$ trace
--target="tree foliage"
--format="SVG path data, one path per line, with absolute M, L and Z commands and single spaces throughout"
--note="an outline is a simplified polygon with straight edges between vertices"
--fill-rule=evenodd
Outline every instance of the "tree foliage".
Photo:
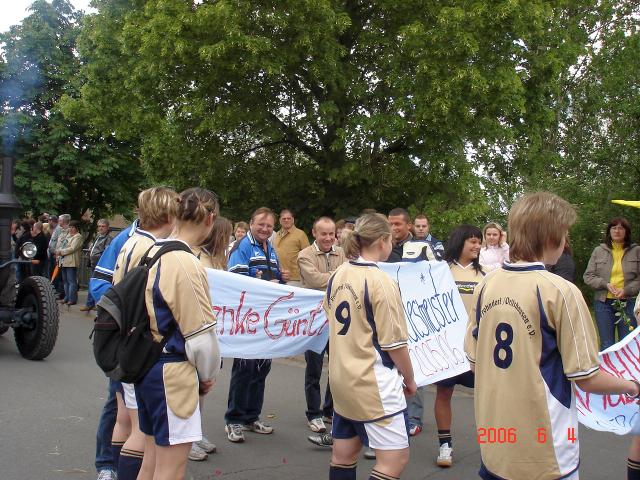
M 30 15 L 0 37 L 3 51 L 0 63 L 0 99 L 2 103 L 0 122 L 3 154 L 14 156 L 16 193 L 25 212 L 32 212 L 36 215 L 44 211 L 69 212 L 77 219 L 90 208 L 96 219 L 102 216 L 131 210 L 132 201 L 141 179 L 141 172 L 135 158 L 135 150 L 107 132 L 100 134 L 90 130 L 80 104 L 75 106 L 71 100 L 78 97 L 83 78 L 80 74 L 82 60 L 77 54 L 76 43 L 82 17 L 75 11 L 67 0 L 54 0 L 51 4 L 44 0 L 37 0 L 30 6 Z M 62 104 L 69 103 L 68 116 L 63 113 Z
M 589 1 L 435 1 L 431 0 L 385 1 L 217 1 L 151 0 L 147 1 L 97 0 L 98 14 L 90 19 L 79 45 L 88 59 L 83 97 L 94 112 L 94 122 L 124 138 L 142 139 L 144 162 L 149 177 L 174 183 L 203 182 L 220 192 L 234 214 L 245 214 L 258 204 L 287 205 L 306 215 L 357 213 L 362 207 L 390 208 L 397 205 L 434 206 L 438 212 L 466 212 L 451 218 L 478 218 L 494 206 L 480 194 L 476 172 L 481 166 L 467 161 L 468 146 L 508 139 L 514 122 L 528 113 L 534 122 L 548 114 L 546 104 L 533 110 L 557 82 L 557 73 L 576 61 L 585 32 L 579 20 Z M 428 199 L 441 199 L 437 207 Z

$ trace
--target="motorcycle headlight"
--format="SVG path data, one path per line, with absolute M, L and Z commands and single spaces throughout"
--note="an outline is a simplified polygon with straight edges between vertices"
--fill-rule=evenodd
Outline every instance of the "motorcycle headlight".
M 21 250 L 21 254 L 26 258 L 30 259 L 34 258 L 37 252 L 37 248 L 34 243 L 30 242 L 26 242 L 22 245 Z

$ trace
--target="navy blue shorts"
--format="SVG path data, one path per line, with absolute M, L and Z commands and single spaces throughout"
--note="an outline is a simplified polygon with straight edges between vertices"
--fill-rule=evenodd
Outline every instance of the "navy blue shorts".
M 436 382 L 435 381 L 436 385 L 446 387 L 452 388 L 456 385 L 462 385 L 469 388 L 474 388 L 474 384 L 475 376 L 473 372 L 467 370 L 467 372 Z
M 348 419 L 334 411 L 332 429 L 332 435 L 334 439 L 350 439 L 358 436 L 362 444 L 373 449 L 390 450 L 404 449 L 409 447 L 409 427 L 407 411 L 406 409 L 395 415 L 371 422 L 361 422 Z
M 141 431 L 146 435 L 153 436 L 157 445 L 164 446 L 195 442 L 202 439 L 201 418 L 199 404 L 199 384 L 196 369 L 181 356 L 164 356 L 150 369 L 141 382 L 135 385 L 135 390 L 138 406 L 139 426 Z

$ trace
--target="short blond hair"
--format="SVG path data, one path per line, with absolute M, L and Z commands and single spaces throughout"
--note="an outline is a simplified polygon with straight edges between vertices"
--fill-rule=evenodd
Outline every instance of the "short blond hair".
M 363 247 L 368 247 L 380 239 L 385 239 L 391 235 L 391 228 L 386 216 L 377 213 L 361 215 L 356 221 L 354 230 L 347 232 L 343 239 L 343 247 L 345 254 L 348 258 L 355 258 L 359 256 L 360 252 Z
M 514 203 L 509 213 L 508 225 L 510 249 L 509 256 L 511 261 L 530 261 L 542 260 L 544 248 L 556 248 L 563 244 L 569 229 L 575 222 L 577 216 L 574 207 L 558 196 L 549 192 L 535 192 L 524 195 Z
M 141 228 L 146 229 L 153 229 L 168 224 L 177 216 L 178 202 L 178 194 L 173 190 L 167 187 L 153 187 L 140 192 L 138 199 L 138 208 L 137 212 Z

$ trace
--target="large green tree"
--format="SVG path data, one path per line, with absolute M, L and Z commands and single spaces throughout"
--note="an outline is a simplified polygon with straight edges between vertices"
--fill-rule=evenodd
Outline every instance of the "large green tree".
M 106 132 L 97 133 L 89 127 L 84 110 L 70 105 L 71 116 L 65 116 L 62 111 L 62 100 L 77 97 L 83 80 L 80 71 L 82 60 L 77 51 L 76 44 L 82 18 L 80 14 L 74 11 L 68 0 L 37 0 L 30 6 L 30 14 L 22 22 L 0 36 L 2 51 L 0 63 L 0 85 L 2 108 L 0 115 L 0 129 L 3 154 L 13 156 L 15 160 L 15 180 L 16 192 L 25 212 L 40 213 L 44 211 L 69 212 L 77 219 L 89 208 L 96 218 L 112 214 L 131 211 L 137 189 L 142 179 L 135 149 Z
M 145 169 L 151 178 L 180 185 L 203 183 L 219 191 L 233 214 L 245 214 L 259 203 L 301 209 L 307 216 L 323 213 L 342 215 L 368 206 L 384 210 L 398 205 L 431 206 L 437 198 L 442 211 L 461 210 L 450 218 L 475 220 L 489 214 L 477 175 L 483 166 L 468 161 L 469 152 L 509 137 L 512 123 L 528 114 L 531 122 L 547 119 L 549 106 L 537 104 L 558 82 L 557 72 L 576 62 L 588 25 L 581 23 L 595 0 L 561 1 L 380 0 L 369 2 L 351 0 L 275 1 L 95 0 L 99 13 L 90 18 L 79 46 L 88 60 L 83 97 L 97 126 L 122 138 L 142 140 Z
M 633 0 L 612 0 L 601 3 L 598 20 L 589 38 L 585 54 L 563 80 L 565 96 L 564 108 L 558 110 L 558 125 L 554 149 L 557 153 L 556 159 L 548 163 L 545 171 L 535 183 L 539 187 L 550 188 L 577 205 L 579 216 L 578 223 L 571 234 L 578 263 L 578 273 L 582 273 L 593 248 L 603 240 L 606 223 L 614 216 L 626 216 L 633 225 L 633 240 L 637 242 L 640 223 L 640 210 L 609 203 L 614 199 L 640 199 L 640 61 L 640 4 Z

